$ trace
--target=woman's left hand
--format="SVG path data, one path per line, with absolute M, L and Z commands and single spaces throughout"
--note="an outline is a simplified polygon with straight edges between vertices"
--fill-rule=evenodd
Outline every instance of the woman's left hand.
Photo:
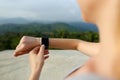
M 39 80 L 39 78 L 42 68 L 44 64 L 44 60 L 45 60 L 49 57 L 48 54 L 49 53 L 48 50 L 45 50 L 45 46 L 43 45 L 40 47 L 36 47 L 29 53 L 29 57 L 31 69 L 31 74 L 29 80 Z

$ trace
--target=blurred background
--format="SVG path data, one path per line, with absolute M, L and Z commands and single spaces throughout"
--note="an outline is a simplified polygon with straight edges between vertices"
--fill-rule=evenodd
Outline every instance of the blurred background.
M 53 38 L 71 38 L 80 39 L 91 42 L 98 42 L 99 40 L 99 36 L 97 27 L 94 24 L 86 23 L 82 20 L 82 17 L 81 12 L 76 0 L 0 0 L 0 50 L 13 49 L 16 47 L 21 37 L 24 35 L 37 37 L 41 37 L 44 34 L 48 35 Z
M 49 37 L 54 38 L 70 38 L 79 39 L 91 42 L 99 42 L 99 37 L 98 30 L 95 24 L 85 23 L 82 19 L 81 11 L 78 4 L 76 0 L 0 0 L 0 80 L 28 80 L 30 73 L 30 68 L 29 64 L 28 55 L 24 55 L 16 58 L 13 55 L 14 50 L 17 45 L 19 42 L 22 36 L 26 35 L 27 36 L 41 37 L 43 35 L 49 35 Z M 68 73 L 74 68 L 81 65 L 87 61 L 90 58 L 82 54 L 82 52 L 75 51 L 71 50 L 50 50 L 50 57 L 45 63 L 41 76 L 41 80 L 63 80 Z

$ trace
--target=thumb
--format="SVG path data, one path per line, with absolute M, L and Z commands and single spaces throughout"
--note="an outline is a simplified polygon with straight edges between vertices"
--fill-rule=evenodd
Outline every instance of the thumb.
M 39 56 L 43 56 L 44 55 L 45 47 L 44 45 L 41 45 L 38 55 Z

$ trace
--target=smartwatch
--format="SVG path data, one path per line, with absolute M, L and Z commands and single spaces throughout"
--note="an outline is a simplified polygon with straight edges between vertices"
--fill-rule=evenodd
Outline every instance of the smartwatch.
M 49 47 L 49 38 L 45 36 L 46 37 L 42 37 L 41 41 L 43 46 L 44 45 L 45 45 L 45 49 L 48 49 Z

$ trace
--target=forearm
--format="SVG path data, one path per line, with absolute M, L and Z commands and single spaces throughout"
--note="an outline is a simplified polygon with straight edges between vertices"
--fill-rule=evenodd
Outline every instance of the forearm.
M 39 80 L 40 76 L 41 70 L 37 70 L 39 71 L 32 71 L 30 75 L 29 80 Z
M 77 50 L 82 52 L 86 55 L 90 56 L 94 56 L 98 54 L 100 48 L 100 44 L 99 43 L 95 43 L 87 42 L 82 40 L 74 39 L 70 39 L 56 38 L 49 38 L 49 44 L 50 48 L 55 48 L 64 49 Z M 40 39 L 39 41 L 41 41 Z
M 49 44 L 50 48 L 56 48 L 63 49 L 67 49 L 76 50 L 79 42 L 79 40 L 75 39 L 69 39 L 55 38 L 50 38 L 49 40 Z
M 29 80 L 39 80 L 39 76 L 37 75 L 35 75 L 31 74 L 29 78 Z

